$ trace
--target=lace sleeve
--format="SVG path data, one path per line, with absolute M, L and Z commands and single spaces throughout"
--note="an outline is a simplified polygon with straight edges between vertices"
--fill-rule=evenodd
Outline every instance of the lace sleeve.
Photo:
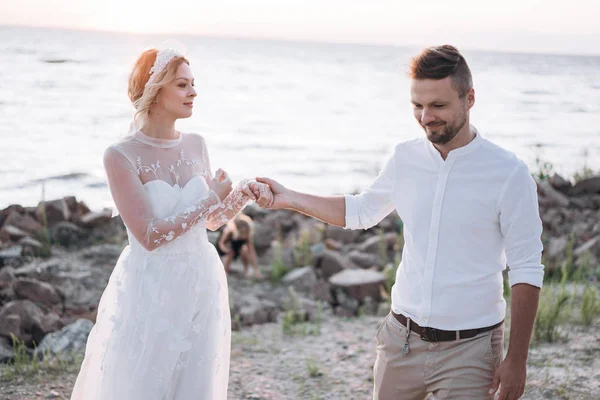
M 207 217 L 206 224 L 207 228 L 213 231 L 217 230 L 223 225 L 236 216 L 251 200 L 243 191 L 244 187 L 253 181 L 246 179 L 237 183 L 233 190 L 230 193 L 223 201 L 221 206 L 213 210 Z
M 114 147 L 109 147 L 104 154 L 104 164 L 111 193 L 116 206 L 124 222 L 138 242 L 148 250 L 152 251 L 186 233 L 192 226 L 205 219 L 217 210 L 222 210 L 226 208 L 215 191 L 210 191 L 207 197 L 200 199 L 194 204 L 177 214 L 162 218 L 155 217 L 145 189 L 136 170 L 122 153 Z

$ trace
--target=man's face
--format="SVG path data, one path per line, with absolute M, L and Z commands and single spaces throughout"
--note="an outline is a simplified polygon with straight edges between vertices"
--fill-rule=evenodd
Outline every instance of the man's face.
M 465 97 L 460 98 L 459 93 L 453 85 L 451 76 L 440 80 L 428 79 L 412 79 L 411 84 L 411 101 L 413 105 L 413 112 L 416 119 L 424 130 L 428 138 L 433 144 L 444 145 L 448 143 L 456 136 L 466 123 L 469 111 L 474 103 L 474 90 L 470 89 Z

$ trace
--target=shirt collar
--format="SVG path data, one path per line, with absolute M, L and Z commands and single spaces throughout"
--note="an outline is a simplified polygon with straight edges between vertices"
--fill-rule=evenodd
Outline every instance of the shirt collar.
M 453 158 L 459 157 L 466 154 L 470 153 L 480 146 L 483 140 L 483 138 L 475 126 L 470 125 L 471 129 L 475 133 L 475 137 L 470 142 L 463 146 L 452 150 L 448 153 L 447 160 Z M 425 142 L 426 142 L 429 149 L 433 154 L 434 158 L 440 161 L 440 162 L 444 162 L 439 152 L 435 147 L 429 140 L 425 138 Z

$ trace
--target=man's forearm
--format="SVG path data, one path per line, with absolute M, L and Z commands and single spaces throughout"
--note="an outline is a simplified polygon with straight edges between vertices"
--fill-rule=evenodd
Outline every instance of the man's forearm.
M 540 288 L 524 283 L 514 285 L 511 289 L 511 318 L 510 339 L 507 357 L 512 359 L 526 361 L 527 359 L 531 335 L 538 307 Z
M 344 196 L 335 196 L 325 197 L 290 191 L 288 202 L 285 208 L 293 210 L 315 218 L 327 223 L 342 227 L 345 227 L 345 217 L 346 209 Z

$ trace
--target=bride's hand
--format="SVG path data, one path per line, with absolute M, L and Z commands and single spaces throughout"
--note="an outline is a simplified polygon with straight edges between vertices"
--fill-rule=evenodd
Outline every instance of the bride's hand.
M 215 177 L 211 180 L 210 185 L 210 189 L 214 191 L 218 195 L 221 200 L 223 200 L 228 196 L 232 189 L 232 183 L 230 178 L 228 174 L 222 169 L 218 169 L 216 172 Z

